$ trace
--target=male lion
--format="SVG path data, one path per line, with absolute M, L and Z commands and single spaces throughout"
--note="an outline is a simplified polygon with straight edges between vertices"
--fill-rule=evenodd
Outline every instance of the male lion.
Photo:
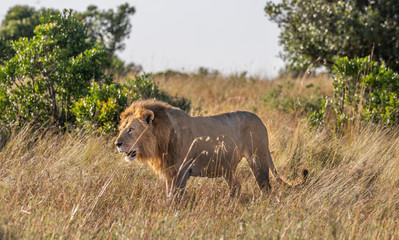
M 126 154 L 125 160 L 130 162 L 136 159 L 141 162 L 147 163 L 156 173 L 166 180 L 167 196 L 180 198 L 183 193 L 187 181 L 190 176 L 211 177 L 225 177 L 232 194 L 240 187 L 234 177 L 234 173 L 240 160 L 245 157 L 249 164 L 258 184 L 261 189 L 270 189 L 269 176 L 269 168 L 279 183 L 285 184 L 278 174 L 272 160 L 268 146 L 268 136 L 266 128 L 258 116 L 252 113 L 240 111 L 207 117 L 191 117 L 183 111 L 160 101 L 150 100 L 140 100 L 135 102 L 121 114 L 120 134 L 115 142 L 119 152 Z M 308 173 L 304 171 L 304 179 Z

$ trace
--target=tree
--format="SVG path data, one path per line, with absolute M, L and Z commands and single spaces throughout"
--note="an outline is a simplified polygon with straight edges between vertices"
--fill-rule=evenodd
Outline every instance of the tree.
M 0 63 L 11 58 L 15 53 L 11 46 L 10 40 L 16 40 L 22 37 L 31 37 L 34 35 L 33 31 L 36 26 L 41 22 L 38 15 L 34 8 L 26 6 L 17 5 L 9 9 L 0 27 Z
M 36 120 L 42 122 L 50 120 L 59 125 L 71 119 L 70 110 L 73 104 L 73 100 L 78 99 L 87 94 L 92 79 L 102 80 L 106 78 L 101 67 L 107 62 L 107 52 L 96 47 L 90 42 L 83 24 L 72 16 L 72 11 L 66 11 L 62 13 L 48 12 L 41 20 L 41 24 L 36 27 L 32 38 L 21 38 L 17 41 L 12 42 L 12 46 L 16 53 L 10 60 L 4 62 L 0 69 L 0 120 L 6 123 L 11 123 L 15 121 L 25 121 Z
M 0 36 L 0 63 L 1 65 L 4 61 L 9 59 L 15 54 L 11 46 L 11 42 L 7 39 L 3 37 Z
M 288 69 L 302 71 L 307 68 L 318 59 L 322 60 L 315 64 L 326 63 L 328 68 L 332 66 L 334 56 L 363 57 L 373 53 L 374 60 L 384 61 L 386 65 L 395 71 L 399 72 L 399 0 L 350 0 L 346 1 L 330 0 L 283 0 L 282 3 L 275 4 L 271 2 L 267 3 L 265 10 L 271 21 L 275 21 L 282 30 L 279 37 L 284 50 L 281 56 L 288 64 Z
M 115 68 L 121 68 L 120 64 L 121 60 L 115 55 L 115 51 L 122 51 L 125 47 L 124 40 L 129 37 L 132 27 L 129 17 L 135 13 L 135 8 L 126 3 L 119 6 L 115 12 L 113 9 L 104 10 L 100 10 L 94 5 L 89 6 L 84 13 L 74 12 L 75 17 L 79 20 L 84 21 L 90 40 L 96 43 L 108 51 L 108 56 L 113 59 L 111 66 L 111 72 L 121 73 L 120 69 L 112 69 Z M 10 58 L 15 54 L 7 40 L 17 40 L 21 37 L 33 38 L 35 27 L 40 24 L 40 14 L 46 11 L 57 12 L 53 9 L 47 9 L 36 10 L 33 7 L 17 5 L 9 9 L 4 20 L 0 28 L 0 63 Z M 134 69 L 140 68 L 140 66 L 135 66 Z
M 4 20 L 2 22 L 0 29 L 0 36 L 5 37 L 10 40 L 17 40 L 21 37 L 26 37 L 30 38 L 34 36 L 34 30 L 36 26 L 40 24 L 39 10 L 37 11 L 32 7 L 25 5 L 24 6 L 20 5 L 16 5 L 8 10 Z
M 40 13 L 47 11 L 56 12 L 56 10 L 50 9 L 42 9 L 37 11 L 32 7 L 25 5 L 16 5 L 8 10 L 6 15 L 0 26 L 0 63 L 11 58 L 15 53 L 11 45 L 11 40 L 17 40 L 22 37 L 32 38 L 34 35 L 34 30 L 36 26 L 40 24 Z
M 88 7 L 87 11 L 77 16 L 82 19 L 83 19 L 88 30 L 89 35 L 93 41 L 99 41 L 102 47 L 108 50 L 109 56 L 110 57 L 114 56 L 115 52 L 121 50 L 125 49 L 125 45 L 123 41 L 130 36 L 132 26 L 129 17 L 135 13 L 135 8 L 131 6 L 127 3 L 118 6 L 117 11 L 111 9 L 99 11 L 97 6 L 92 5 Z

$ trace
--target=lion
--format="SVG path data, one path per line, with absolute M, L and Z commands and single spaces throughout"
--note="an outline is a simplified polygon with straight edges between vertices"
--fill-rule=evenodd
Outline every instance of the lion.
M 121 113 L 120 133 L 115 142 L 119 152 L 125 154 L 125 160 L 131 162 L 135 160 L 149 165 L 155 173 L 165 180 L 167 197 L 180 198 L 184 191 L 187 181 L 191 177 L 224 177 L 233 196 L 240 185 L 234 174 L 238 164 L 242 158 L 246 159 L 261 190 L 271 190 L 269 179 L 269 168 L 279 184 L 292 186 L 281 179 L 274 165 L 268 145 L 268 134 L 265 126 L 259 117 L 253 113 L 242 111 L 233 112 L 207 117 L 192 117 L 180 109 L 163 102 L 154 100 L 137 100 Z M 303 183 L 306 178 L 307 170 L 303 170 Z

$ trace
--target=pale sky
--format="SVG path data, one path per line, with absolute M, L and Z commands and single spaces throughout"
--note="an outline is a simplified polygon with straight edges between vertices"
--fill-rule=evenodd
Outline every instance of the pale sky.
M 136 12 L 131 18 L 133 28 L 130 38 L 125 41 L 126 49 L 118 54 L 122 59 L 128 62 L 132 61 L 143 66 L 144 71 L 149 72 L 163 71 L 169 69 L 188 72 L 195 71 L 201 66 L 211 69 L 216 69 L 225 74 L 239 73 L 246 70 L 251 76 L 272 77 L 276 76 L 284 64 L 277 56 L 281 48 L 278 44 L 278 38 L 279 30 L 276 24 L 270 22 L 263 11 L 266 1 L 262 0 L 138 0 L 134 1 L 118 0 L 90 0 L 1 0 L 0 15 L 1 21 L 10 7 L 19 4 L 32 6 L 38 9 L 42 7 L 61 9 L 70 8 L 80 11 L 84 11 L 88 5 L 94 4 L 101 9 L 115 8 L 119 5 L 127 2 L 136 8 Z

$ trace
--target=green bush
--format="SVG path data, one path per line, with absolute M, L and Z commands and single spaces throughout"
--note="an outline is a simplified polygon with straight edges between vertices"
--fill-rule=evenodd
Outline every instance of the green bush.
M 325 63 L 329 69 L 334 63 L 334 56 L 363 57 L 369 54 L 373 50 L 373 55 L 378 59 L 384 60 L 387 65 L 395 71 L 399 72 L 399 1 L 395 0 L 349 0 L 345 1 L 319 0 L 285 0 L 281 1 L 268 1 L 265 10 L 271 21 L 276 22 L 281 30 L 279 39 L 283 49 L 281 55 L 288 65 L 288 69 L 301 72 L 315 64 L 319 66 Z
M 324 99 L 321 111 L 313 112 L 310 116 L 310 121 L 312 125 L 316 125 L 325 121 L 329 110 L 332 110 L 333 121 L 339 127 L 357 119 L 371 121 L 375 123 L 381 123 L 385 125 L 399 125 L 399 75 L 387 67 L 384 63 L 380 64 L 374 61 L 371 61 L 370 57 L 349 59 L 346 57 L 336 57 L 333 69 L 334 73 L 333 84 L 334 87 L 332 100 Z
M 11 41 L 7 39 L 4 37 L 0 36 L 0 64 L 1 64 L 5 61 L 10 59 L 15 54 L 14 50 L 13 50 L 11 45 Z
M 108 85 L 106 84 L 100 85 L 94 82 L 91 86 L 88 95 L 76 102 L 74 104 L 72 111 L 76 118 L 77 125 L 89 130 L 97 130 L 104 133 L 111 133 L 116 131 L 119 120 L 120 113 L 134 100 L 152 98 L 167 102 L 174 106 L 179 107 L 187 111 L 190 107 L 190 103 L 187 99 L 183 98 L 172 97 L 160 90 L 156 84 L 152 82 L 152 76 L 149 74 L 143 74 L 132 79 L 127 79 L 126 83 L 122 84 L 117 83 Z
M 21 37 L 26 37 L 30 38 L 34 36 L 34 30 L 36 26 L 40 24 L 40 20 L 39 11 L 35 11 L 33 7 L 17 5 L 8 10 L 6 15 L 4 19 L 1 23 L 0 30 L 0 64 L 9 59 L 16 53 L 12 48 L 10 40 L 17 40 Z
M 0 29 L 0 36 L 5 37 L 11 40 L 17 40 L 21 37 L 25 37 L 32 38 L 34 35 L 34 30 L 36 26 L 40 24 L 40 12 L 45 9 L 37 11 L 32 7 L 25 5 L 15 5 L 8 10 L 3 21 L 2 21 Z
M 73 17 L 77 19 L 79 22 L 83 21 L 85 27 L 90 41 L 108 52 L 108 57 L 112 59 L 107 67 L 109 73 L 121 75 L 125 75 L 127 71 L 139 71 L 141 67 L 132 63 L 126 64 L 117 57 L 115 51 L 122 51 L 125 47 L 124 41 L 131 34 L 132 26 L 130 18 L 135 12 L 135 8 L 126 3 L 118 6 L 116 12 L 112 9 L 102 10 L 91 4 L 84 12 L 73 12 Z M 41 22 L 40 18 L 43 13 L 49 12 L 54 15 L 58 10 L 47 8 L 37 9 L 26 5 L 15 5 L 8 10 L 0 27 L 0 64 L 4 61 L 10 59 L 15 53 L 9 43 L 11 40 L 15 41 L 22 37 L 31 38 L 35 36 L 34 30 Z
M 321 89 L 318 87 L 315 88 L 313 84 L 307 85 L 298 95 L 299 87 L 293 83 L 288 81 L 283 84 L 279 84 L 274 88 L 268 89 L 262 99 L 265 105 L 269 106 L 274 109 L 287 113 L 295 112 L 297 113 L 306 114 L 309 112 L 319 108 L 321 100 L 319 96 L 322 96 Z
M 192 103 L 188 99 L 175 96 L 171 96 L 165 92 L 159 89 L 158 85 L 153 82 L 151 74 L 142 74 L 141 76 L 137 76 L 133 79 L 129 79 L 125 84 L 128 89 L 139 96 L 139 98 L 148 99 L 155 99 L 166 102 L 173 106 L 178 107 L 185 111 L 189 111 Z
M 152 82 L 152 75 L 144 74 L 133 79 L 129 79 L 123 84 L 116 83 L 112 84 L 111 78 L 104 73 L 105 66 L 109 66 L 109 53 L 101 48 L 96 47 L 95 43 L 90 41 L 82 21 L 78 21 L 73 15 L 73 11 L 66 11 L 62 13 L 51 11 L 41 18 L 41 24 L 36 27 L 32 38 L 21 38 L 17 41 L 10 42 L 15 53 L 9 60 L 5 60 L 0 67 L 0 127 L 10 127 L 27 123 L 49 123 L 58 126 L 72 126 L 76 124 L 87 129 L 97 129 L 101 132 L 111 132 L 115 131 L 122 110 L 133 101 L 142 98 L 155 98 L 186 110 L 190 109 L 190 102 L 184 98 L 173 97 L 160 90 L 156 84 Z
M 103 10 L 99 10 L 97 6 L 93 5 L 88 6 L 86 11 L 81 13 L 76 13 L 75 15 L 79 20 L 83 20 L 88 30 L 89 35 L 91 40 L 100 44 L 103 48 L 107 50 L 110 58 L 115 55 L 115 52 L 123 50 L 125 47 L 124 40 L 128 38 L 130 34 L 132 29 L 132 25 L 130 21 L 130 17 L 136 13 L 135 8 L 127 3 L 125 3 L 118 6 L 116 11 L 113 9 Z
M 74 103 L 74 107 L 72 109 L 72 113 L 75 115 L 77 124 L 87 129 L 97 129 L 102 132 L 113 132 L 116 128 L 115 122 L 118 122 L 120 112 L 126 107 L 128 100 L 129 92 L 126 87 L 125 87 L 120 84 L 109 84 L 111 85 L 104 84 L 100 86 L 98 83 L 94 82 L 91 86 L 87 96 Z
M 73 101 L 79 99 L 87 94 L 92 80 L 101 81 L 107 79 L 101 67 L 108 61 L 106 51 L 96 48 L 89 41 L 83 23 L 74 18 L 71 11 L 65 11 L 61 13 L 50 12 L 40 19 L 42 24 L 37 26 L 34 32 L 35 36 L 29 39 L 21 38 L 17 41 L 12 42 L 12 46 L 16 53 L 14 57 L 4 62 L 0 69 L 0 122 L 4 124 L 20 123 L 33 121 L 42 122 L 52 122 L 61 126 L 67 122 L 73 121 L 70 111 L 73 105 Z

